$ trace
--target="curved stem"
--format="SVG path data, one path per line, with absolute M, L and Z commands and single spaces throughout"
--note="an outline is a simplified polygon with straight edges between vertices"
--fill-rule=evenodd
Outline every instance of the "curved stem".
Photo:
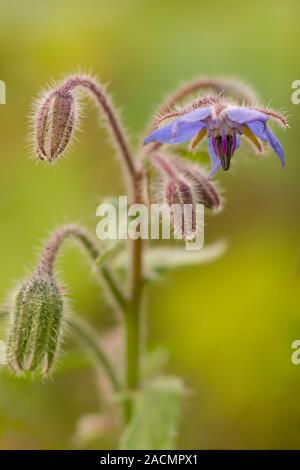
M 74 335 L 81 342 L 83 346 L 91 355 L 93 357 L 96 364 L 102 366 L 106 372 L 109 379 L 113 387 L 116 392 L 120 391 L 122 387 L 106 354 L 103 350 L 100 345 L 99 339 L 90 326 L 90 325 L 81 318 L 73 316 L 70 323 L 71 329 Z
M 131 180 L 133 183 L 137 171 L 135 162 L 133 158 L 129 147 L 128 142 L 119 117 L 110 98 L 106 93 L 103 86 L 88 76 L 80 76 L 78 75 L 67 79 L 62 86 L 65 90 L 70 91 L 79 86 L 87 89 L 92 95 L 102 110 L 108 124 L 109 129 L 113 136 L 113 141 L 120 152 Z
M 126 339 L 126 387 L 128 391 L 134 391 L 139 387 L 140 375 L 140 365 L 139 361 L 141 346 L 141 327 L 140 323 L 141 313 L 141 305 L 143 286 L 143 240 L 140 238 L 131 241 L 131 269 L 130 296 L 128 300 L 120 289 L 108 267 L 104 265 L 100 265 L 100 271 L 113 297 L 125 315 Z M 96 243 L 89 233 L 79 225 L 73 224 L 63 226 L 56 231 L 54 233 L 46 245 L 42 254 L 38 270 L 45 272 L 52 273 L 57 254 L 63 242 L 69 238 L 73 237 L 80 242 L 94 261 L 99 258 L 100 253 Z M 143 200 L 142 186 L 143 180 L 139 179 L 135 187 L 134 202 L 139 203 Z M 125 402 L 125 417 L 126 423 L 130 421 L 132 414 L 132 403 L 130 399 Z M 86 327 L 82 333 L 88 341 L 87 336 L 88 331 Z M 95 339 L 92 343 L 92 348 L 95 348 Z M 102 364 L 107 368 L 107 360 Z M 98 357 L 102 360 L 98 350 Z M 78 320 L 77 325 L 77 330 L 80 321 Z
M 86 250 L 91 259 L 95 262 L 100 256 L 100 252 L 96 242 L 87 230 L 80 226 L 75 224 L 69 224 L 61 227 L 55 231 L 47 243 L 42 254 L 38 269 L 43 272 L 51 273 L 54 269 L 54 265 L 57 254 L 63 242 L 69 238 L 74 238 L 79 241 Z M 99 267 L 99 271 L 106 283 L 113 298 L 116 302 L 119 308 L 123 311 L 125 310 L 127 303 L 127 299 L 119 287 L 113 275 L 105 264 L 101 264 Z
M 101 272 L 114 298 L 125 314 L 127 361 L 126 384 L 128 390 L 135 390 L 139 384 L 139 362 L 140 340 L 140 315 L 143 279 L 142 267 L 143 251 L 142 239 L 132 240 L 130 292 L 128 300 L 124 295 L 106 266 L 101 266 Z M 125 166 L 129 180 L 131 203 L 143 203 L 143 187 L 144 177 L 142 167 L 139 161 L 134 160 L 128 144 L 127 138 L 118 115 L 109 97 L 101 84 L 88 76 L 75 75 L 66 79 L 61 86 L 61 90 L 65 92 L 71 92 L 78 87 L 84 88 L 95 98 L 96 102 L 103 112 L 115 145 L 119 151 Z M 81 241 L 93 259 L 98 258 L 99 254 L 85 232 L 77 228 L 71 230 L 67 227 L 62 232 L 55 235 L 46 248 L 41 261 L 41 267 L 48 269 L 52 269 L 55 256 L 60 245 L 66 237 L 73 236 Z M 129 403 L 126 416 L 127 422 L 130 418 L 132 409 Z
M 157 114 L 159 115 L 167 112 L 178 102 L 184 99 L 188 96 L 201 90 L 211 90 L 217 93 L 225 93 L 235 98 L 240 102 L 244 101 L 253 102 L 256 98 L 255 92 L 247 85 L 237 80 L 220 77 L 200 77 L 185 84 L 168 97 L 166 99 L 158 109 Z
M 164 102 L 160 105 L 154 115 L 155 116 L 161 116 L 169 112 L 175 105 L 194 93 L 205 90 L 214 92 L 218 94 L 225 94 L 237 100 L 238 103 L 244 103 L 251 104 L 257 100 L 256 94 L 251 87 L 238 80 L 219 77 L 200 77 L 200 78 L 189 81 L 166 98 Z M 162 144 L 155 142 L 146 147 L 145 153 L 148 154 L 155 150 L 157 150 Z M 151 133 L 152 128 L 147 130 Z

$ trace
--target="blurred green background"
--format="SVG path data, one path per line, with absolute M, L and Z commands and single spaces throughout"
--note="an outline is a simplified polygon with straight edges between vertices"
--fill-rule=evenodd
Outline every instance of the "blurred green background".
M 149 306 L 149 342 L 151 346 L 162 345 L 170 350 L 170 371 L 183 376 L 192 392 L 186 402 L 177 447 L 187 448 L 300 448 L 300 367 L 291 363 L 291 343 L 300 337 L 299 291 L 300 283 L 299 212 L 299 141 L 300 107 L 291 103 L 291 82 L 300 78 L 299 31 L 300 4 L 297 0 L 240 2 L 236 1 L 114 0 L 32 1 L 0 0 L 0 78 L 7 84 L 7 104 L 0 107 L 0 209 L 1 219 L 0 242 L 0 295 L 3 302 L 11 288 L 35 262 L 43 240 L 57 224 L 74 221 L 85 223 L 94 231 L 96 224 L 95 210 L 102 196 L 119 194 L 123 191 L 119 168 L 104 131 L 97 125 L 96 112 L 87 107 L 81 135 L 70 156 L 52 168 L 30 161 L 31 151 L 27 144 L 27 118 L 33 97 L 49 80 L 80 69 L 93 72 L 109 83 L 116 102 L 122 109 L 126 125 L 136 142 L 160 100 L 185 80 L 204 74 L 218 74 L 241 77 L 257 89 L 264 103 L 288 110 L 291 128 L 285 132 L 277 130 L 286 152 L 287 166 L 283 172 L 278 159 L 273 154 L 261 161 L 237 153 L 233 171 L 217 175 L 228 201 L 222 215 L 206 218 L 206 243 L 225 238 L 229 245 L 226 255 L 210 265 L 181 269 L 168 275 L 165 282 L 152 285 Z M 70 361 L 48 381 L 15 379 L 3 367 L 0 371 L 0 448 L 71 448 L 77 445 L 74 439 L 76 424 L 82 415 L 101 412 L 99 392 L 91 367 L 73 347 Z M 64 279 L 69 287 L 74 308 L 103 329 L 111 316 L 86 263 L 74 249 L 68 249 L 60 263 Z M 112 442 L 105 440 L 96 445 L 113 446 Z

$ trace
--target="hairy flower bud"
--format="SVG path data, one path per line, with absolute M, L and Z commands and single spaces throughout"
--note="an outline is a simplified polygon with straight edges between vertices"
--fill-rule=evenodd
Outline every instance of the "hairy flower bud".
M 221 198 L 217 189 L 213 182 L 201 171 L 199 166 L 185 159 L 180 158 L 176 156 L 162 153 L 153 152 L 149 155 L 156 168 L 164 175 L 165 185 L 165 200 L 171 209 L 171 213 L 174 230 L 174 234 L 177 239 L 182 237 L 186 240 L 190 240 L 194 239 L 199 231 L 203 229 L 201 205 L 216 211 L 221 209 Z
M 185 181 L 173 178 L 171 178 L 166 185 L 165 198 L 167 203 L 171 209 L 172 219 L 175 234 L 178 236 L 182 236 L 186 240 L 194 238 L 196 229 L 196 207 L 191 188 Z
M 182 160 L 178 158 L 174 158 L 174 165 L 178 170 L 192 185 L 195 198 L 197 203 L 201 203 L 205 205 L 208 209 L 212 210 L 217 211 L 221 210 L 222 206 L 222 202 L 221 197 L 218 190 L 213 182 L 202 172 L 198 166 L 192 163 Z
M 35 151 L 39 159 L 53 162 L 57 160 L 67 147 L 70 142 L 78 123 L 78 111 L 83 90 L 88 96 L 92 97 L 97 106 L 103 113 L 107 127 L 112 137 L 112 143 L 117 149 L 124 164 L 129 176 L 133 180 L 139 170 L 136 166 L 127 138 L 117 111 L 114 106 L 110 97 L 107 93 L 104 86 L 92 77 L 88 75 L 75 74 L 68 77 L 54 88 L 43 95 L 37 104 L 37 110 L 34 114 L 33 127 Z
M 222 202 L 220 194 L 214 182 L 209 178 L 205 174 L 199 166 L 185 159 L 173 155 L 165 154 L 159 154 L 153 153 L 151 156 L 152 160 L 158 169 L 161 170 L 168 179 L 177 179 L 185 181 L 185 184 L 188 186 L 195 204 L 204 204 L 207 209 L 218 211 L 222 208 Z
M 34 130 L 36 151 L 37 155 L 40 159 L 52 162 L 58 158 L 66 148 L 69 143 L 73 133 L 76 118 L 75 103 L 74 97 L 70 91 L 65 85 L 51 91 L 39 101 L 34 123 Z
M 186 204 L 193 204 L 193 198 L 192 193 L 190 188 L 184 181 L 176 179 L 170 179 L 167 185 L 166 190 L 166 200 L 169 205 L 178 204 L 182 206 Z
M 12 319 L 8 341 L 8 363 L 12 370 L 17 373 L 28 370 L 33 371 L 40 370 L 45 376 L 50 373 L 54 365 L 59 349 L 61 333 L 63 326 L 63 300 L 62 295 L 52 275 L 47 273 L 42 273 L 38 270 L 33 276 L 24 282 L 15 297 L 12 309 Z

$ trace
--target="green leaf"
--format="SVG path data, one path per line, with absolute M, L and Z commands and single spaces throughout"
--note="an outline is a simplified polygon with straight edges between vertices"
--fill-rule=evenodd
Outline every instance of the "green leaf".
M 185 250 L 182 246 L 181 248 L 163 247 L 156 247 L 146 253 L 146 265 L 148 270 L 159 273 L 180 267 L 208 263 L 220 257 L 225 252 L 226 244 L 224 241 L 219 241 L 198 251 L 191 251 Z
M 167 247 L 159 246 L 145 249 L 145 263 L 146 277 L 149 279 L 156 279 L 157 276 L 167 271 L 181 267 L 208 263 L 213 261 L 223 255 L 226 249 L 226 243 L 223 239 L 213 244 L 209 245 L 198 251 L 189 251 L 184 249 L 184 246 L 178 247 Z M 115 268 L 121 270 L 126 269 L 128 262 L 128 253 L 122 252 L 115 260 L 114 264 Z
M 162 374 L 168 362 L 169 358 L 169 353 L 166 349 L 162 347 L 158 347 L 150 351 L 146 351 L 143 355 L 141 359 L 142 359 L 142 364 L 141 368 L 144 380 L 148 380 L 152 379 L 160 374 Z
M 120 448 L 124 450 L 161 450 L 174 448 L 174 442 L 177 434 L 180 418 L 181 406 L 184 393 L 184 387 L 182 382 L 179 378 L 163 376 L 145 386 L 143 390 L 135 394 L 133 401 L 134 410 L 132 420 L 125 429 L 121 440 L 121 444 Z

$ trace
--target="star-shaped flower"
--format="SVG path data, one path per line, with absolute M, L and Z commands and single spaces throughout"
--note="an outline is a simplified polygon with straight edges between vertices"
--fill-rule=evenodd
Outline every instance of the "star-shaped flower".
M 263 142 L 268 143 L 279 157 L 283 167 L 285 163 L 284 152 L 280 142 L 267 124 L 268 120 L 273 120 L 283 127 L 287 127 L 287 122 L 284 116 L 269 109 L 241 106 L 233 104 L 220 97 L 204 97 L 185 110 L 172 112 L 161 117 L 158 121 L 158 127 L 145 139 L 144 144 L 151 142 L 158 142 L 164 144 L 178 144 L 190 141 L 192 150 L 207 135 L 209 155 L 212 163 L 211 177 L 222 166 L 223 170 L 228 170 L 235 150 L 240 147 L 240 136 L 245 136 L 256 148 L 260 154 L 263 150 Z

